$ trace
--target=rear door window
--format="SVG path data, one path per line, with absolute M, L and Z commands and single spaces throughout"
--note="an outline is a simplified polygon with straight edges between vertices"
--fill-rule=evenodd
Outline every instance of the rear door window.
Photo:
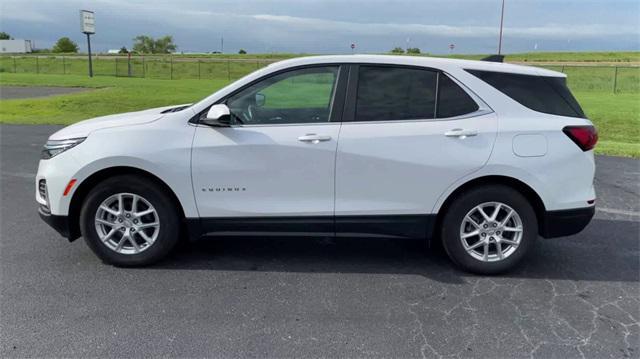
M 438 73 L 434 71 L 418 69 L 382 66 L 363 66 L 359 66 L 355 121 L 393 121 L 419 119 L 433 119 L 435 115 L 437 78 Z
M 532 110 L 544 113 L 562 116 L 585 118 L 585 114 L 576 100 L 571 93 L 566 84 L 566 78 L 560 77 L 550 77 L 485 71 L 473 70 L 465 70 L 484 81 L 522 105 Z

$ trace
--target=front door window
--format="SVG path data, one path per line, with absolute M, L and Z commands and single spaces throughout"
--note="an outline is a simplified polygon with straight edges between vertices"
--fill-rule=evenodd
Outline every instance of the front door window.
M 338 75 L 338 66 L 328 66 L 300 69 L 283 73 L 270 77 L 244 89 L 227 100 L 227 105 L 231 110 L 232 124 L 243 125 L 299 124 L 329 122 L 330 112 Z

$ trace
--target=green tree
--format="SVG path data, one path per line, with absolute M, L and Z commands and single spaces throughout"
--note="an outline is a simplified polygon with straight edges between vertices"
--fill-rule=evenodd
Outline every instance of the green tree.
M 407 51 L 406 49 L 407 54 L 420 54 L 421 52 L 419 48 L 407 48 Z
M 153 53 L 151 54 L 161 53 L 165 54 L 175 52 L 178 46 L 173 43 L 173 37 L 168 35 L 157 39 L 144 35 L 140 35 L 134 38 L 133 52 L 142 53 Z
M 61 37 L 56 43 L 52 49 L 52 52 L 57 53 L 77 53 L 78 51 L 78 45 L 70 39 L 67 37 Z
M 10 40 L 14 39 L 7 33 L 5 32 L 0 32 L 0 40 Z
M 247 53 L 244 49 L 240 49 L 238 52 L 238 54 L 246 54 Z
M 128 54 L 129 52 L 125 46 L 123 46 L 119 51 L 120 54 Z
M 396 54 L 404 54 L 405 50 L 400 47 L 396 47 L 391 50 L 391 53 Z

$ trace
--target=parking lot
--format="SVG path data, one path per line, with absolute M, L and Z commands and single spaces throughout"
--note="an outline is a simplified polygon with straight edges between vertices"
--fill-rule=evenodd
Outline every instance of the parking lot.
M 102 264 L 81 240 L 69 244 L 38 218 L 34 196 L 34 179 L 41 146 L 59 126 L 0 126 L 1 205 L 0 210 L 0 357 L 270 357 L 429 357 L 638 358 L 640 351 L 640 160 L 598 156 L 596 181 L 598 211 L 594 220 L 581 234 L 572 237 L 538 241 L 526 264 L 504 276 L 480 277 L 455 270 L 440 247 L 418 242 L 381 239 L 237 238 L 219 239 L 182 246 L 169 260 L 151 268 L 121 269 Z
M 71 87 L 31 87 L 9 86 L 2 86 L 0 89 L 0 100 L 11 99 L 17 99 L 32 98 L 45 97 L 57 95 L 87 91 L 87 88 Z

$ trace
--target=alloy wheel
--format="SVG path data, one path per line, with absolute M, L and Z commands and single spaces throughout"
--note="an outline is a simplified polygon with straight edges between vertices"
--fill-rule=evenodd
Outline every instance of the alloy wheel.
M 485 262 L 495 262 L 503 260 L 513 254 L 521 243 L 523 232 L 523 223 L 518 213 L 512 207 L 500 202 L 486 202 L 474 207 L 465 215 L 460 228 L 460 239 L 464 248 L 470 256 L 478 260 Z
M 100 239 L 105 246 L 118 253 L 128 255 L 138 254 L 150 248 L 157 239 L 160 229 L 160 220 L 157 211 L 150 202 L 141 196 L 130 193 L 118 193 L 107 198 L 99 205 L 95 218 L 95 228 Z

